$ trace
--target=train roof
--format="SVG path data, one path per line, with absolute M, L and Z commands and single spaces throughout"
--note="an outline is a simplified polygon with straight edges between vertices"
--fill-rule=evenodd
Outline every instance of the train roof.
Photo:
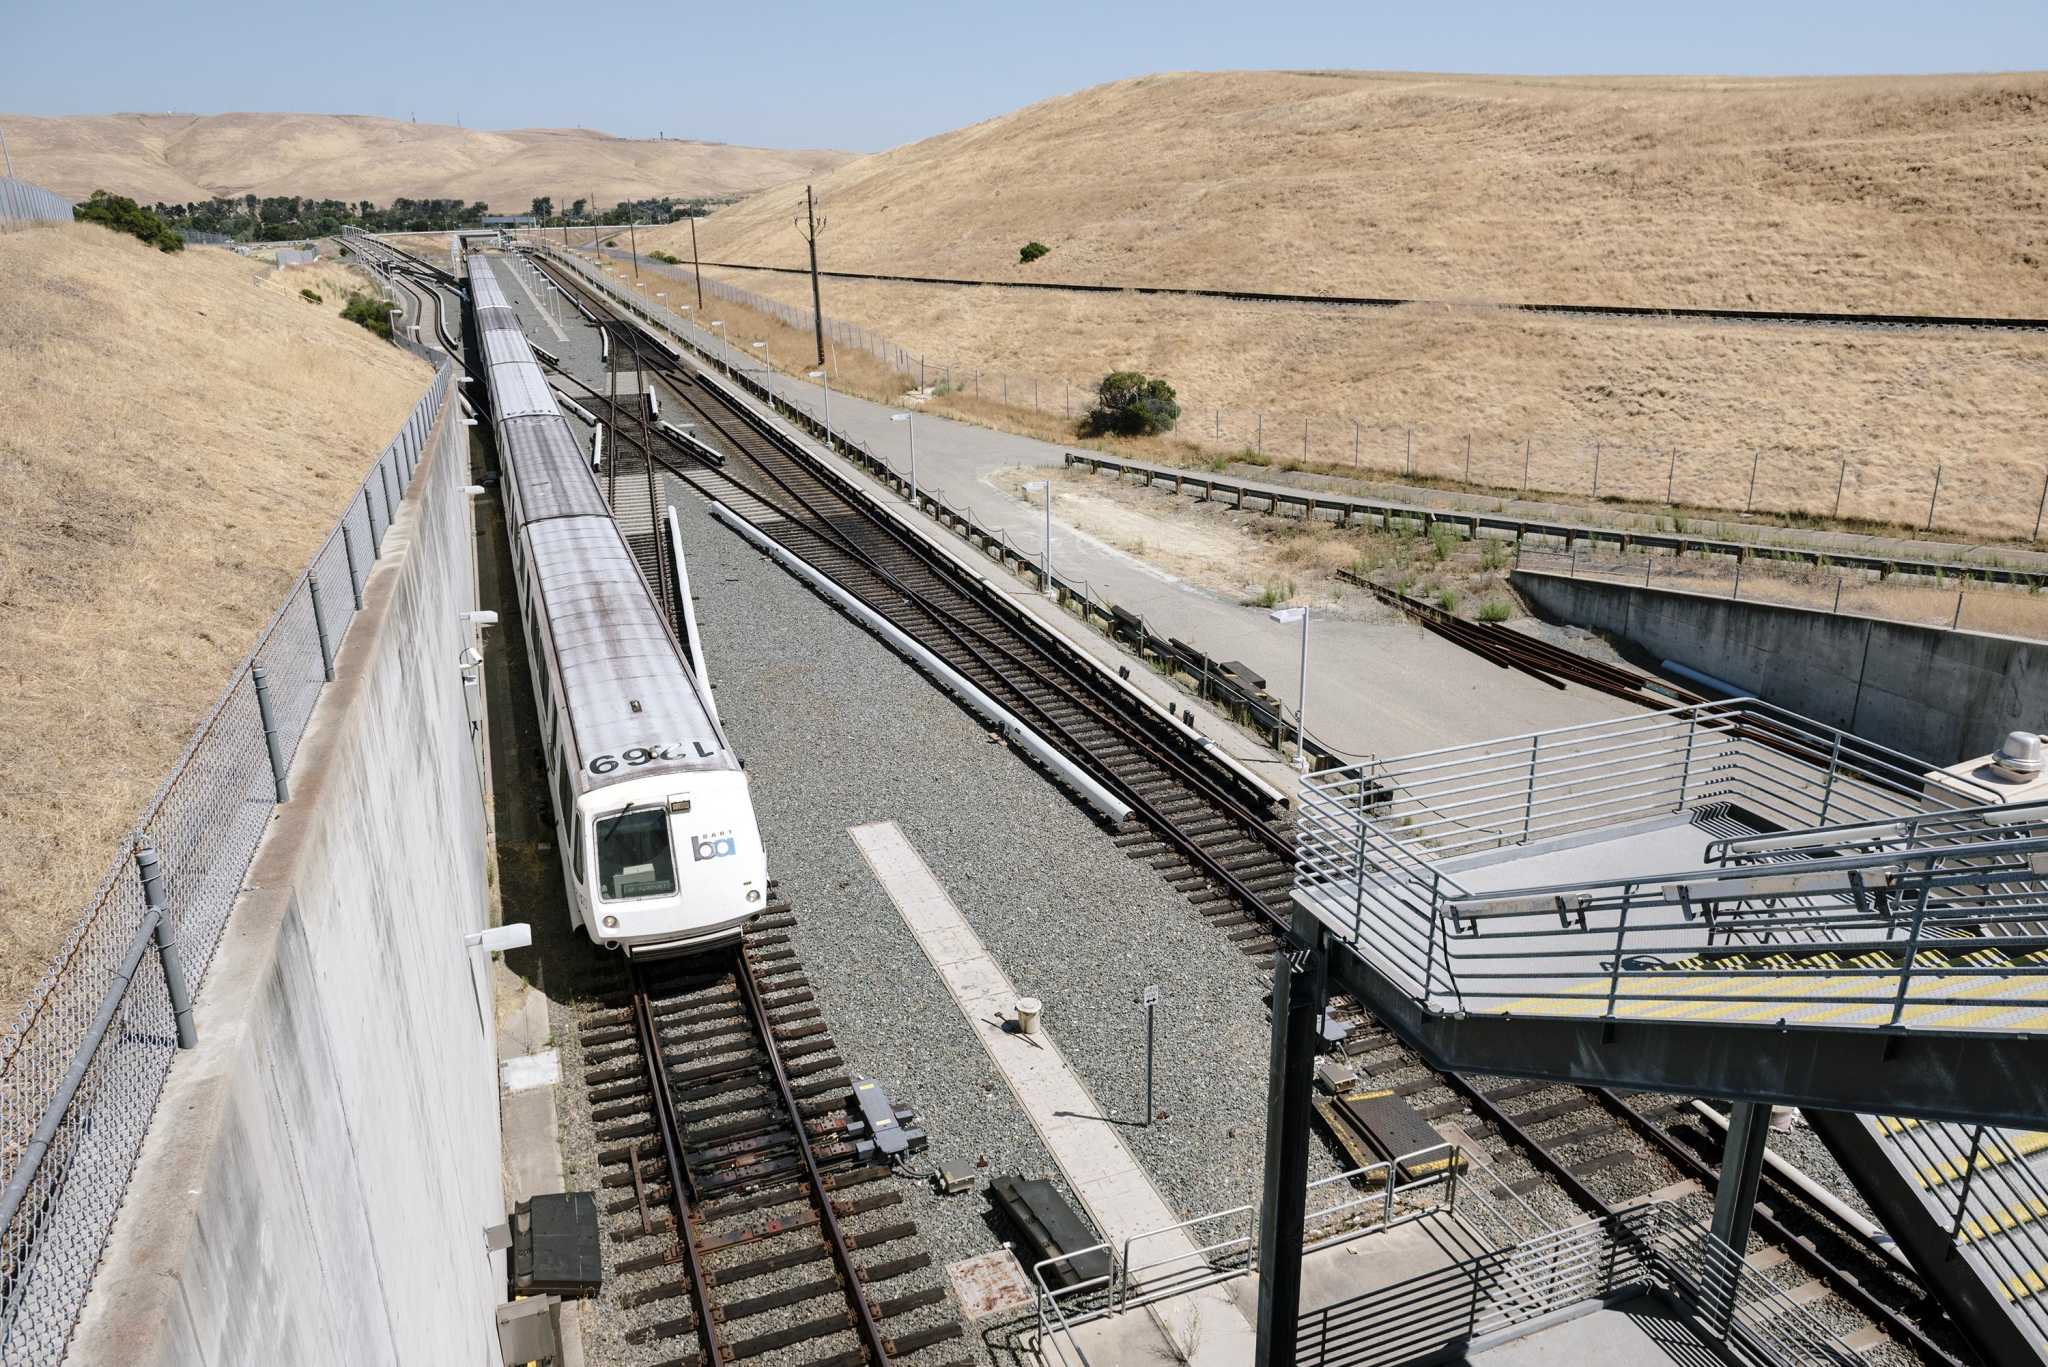
M 497 425 L 500 461 L 512 486 L 516 519 L 520 526 L 553 518 L 583 516 L 610 517 L 610 512 L 589 468 L 588 456 L 560 415 L 502 419 Z
M 505 308 L 510 306 L 510 302 L 497 278 L 494 265 L 486 258 L 472 256 L 470 260 L 469 278 L 472 302 L 479 311 L 491 307 Z M 482 270 L 476 269 L 479 265 L 483 266 Z
M 551 637 L 578 762 L 578 790 L 604 786 L 605 776 L 591 773 L 592 762 L 638 749 L 657 750 L 664 756 L 643 765 L 613 769 L 614 781 L 662 775 L 736 770 L 739 762 L 702 700 L 621 536 L 609 518 L 576 517 L 533 523 L 522 530 Z

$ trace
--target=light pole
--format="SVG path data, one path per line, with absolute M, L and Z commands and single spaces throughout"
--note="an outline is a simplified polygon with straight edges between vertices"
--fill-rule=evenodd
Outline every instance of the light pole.
M 832 443 L 829 408 L 829 377 L 826 369 L 820 368 L 806 372 L 808 378 L 817 379 L 820 385 L 823 410 L 823 424 L 827 449 L 831 448 Z
M 765 369 L 773 364 L 768 349 L 768 343 L 764 340 L 757 340 L 749 344 L 751 349 L 763 351 L 763 368 Z
M 1042 589 L 1048 593 L 1052 592 L 1050 572 L 1050 502 L 1052 482 L 1049 477 L 1045 480 L 1028 482 L 1024 487 L 1028 491 L 1044 490 L 1044 522 L 1041 571 Z
M 915 508 L 917 501 L 917 474 L 913 415 L 907 412 L 900 412 L 891 415 L 891 422 L 905 422 L 909 440 L 910 480 L 910 500 Z
M 712 320 L 709 324 L 721 341 L 721 353 L 722 355 L 726 340 L 723 330 L 725 324 L 724 320 Z
M 1303 774 L 1308 771 L 1305 747 L 1305 708 L 1307 684 L 1307 654 L 1309 609 L 1305 606 L 1283 608 L 1268 613 L 1272 621 L 1284 623 L 1299 620 L 1301 624 L 1300 649 L 1300 690 L 1297 708 L 1297 753 L 1295 765 Z

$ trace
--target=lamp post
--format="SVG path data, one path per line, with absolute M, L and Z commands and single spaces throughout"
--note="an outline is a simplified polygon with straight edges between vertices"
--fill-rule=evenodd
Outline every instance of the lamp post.
M 1052 591 L 1050 572 L 1050 502 L 1052 481 L 1048 478 L 1044 480 L 1027 482 L 1024 486 L 1026 491 L 1044 491 L 1044 516 L 1041 571 L 1042 589 L 1048 593 Z
M 1277 609 L 1268 613 L 1269 618 L 1276 622 L 1285 623 L 1299 620 L 1301 624 L 1300 647 L 1300 689 L 1297 710 L 1297 754 L 1294 765 L 1303 773 L 1307 773 L 1307 759 L 1305 751 L 1305 710 L 1307 679 L 1308 608 L 1304 606 Z
M 726 342 L 724 331 L 725 324 L 724 320 L 712 320 L 709 324 L 721 341 L 721 355 L 723 353 Z
M 764 340 L 757 340 L 749 344 L 751 349 L 761 351 L 763 370 L 772 367 L 772 360 L 770 355 L 768 342 Z
M 909 440 L 910 480 L 910 500 L 915 508 L 917 501 L 917 474 L 913 415 L 907 412 L 900 412 L 891 415 L 891 422 L 905 422 Z
M 820 368 L 805 372 L 807 377 L 815 379 L 820 383 L 823 417 L 823 424 L 827 448 L 831 448 L 832 443 L 829 408 L 829 375 L 826 369 Z

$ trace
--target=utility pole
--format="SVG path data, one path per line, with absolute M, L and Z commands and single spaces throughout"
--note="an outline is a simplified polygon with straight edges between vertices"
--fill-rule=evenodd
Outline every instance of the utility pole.
M 637 224 L 629 221 L 629 239 L 631 246 L 635 282 L 640 279 L 639 263 L 637 251 Z
M 696 217 L 694 214 L 689 217 L 692 246 L 692 261 L 697 300 L 697 306 L 700 316 L 704 308 L 701 273 L 701 268 L 699 260 L 696 225 Z
M 816 364 L 820 367 L 827 365 L 822 327 L 822 314 L 817 253 L 817 237 L 825 224 L 816 217 L 812 187 L 806 184 L 806 213 L 804 219 L 797 221 L 796 226 L 808 243 L 813 298 L 814 330 L 817 353 Z

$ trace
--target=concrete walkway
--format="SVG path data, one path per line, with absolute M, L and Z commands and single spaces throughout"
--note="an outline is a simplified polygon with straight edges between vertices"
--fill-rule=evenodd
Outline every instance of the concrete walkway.
M 1410 623 L 1370 609 L 1372 618 L 1317 612 L 1310 622 L 1307 716 L 1309 730 L 1333 749 L 1355 756 L 1397 754 L 1624 715 L 1636 710 L 1615 699 L 1574 686 L 1561 691 L 1483 661 Z M 1054 569 L 1064 578 L 1084 580 L 1106 600 L 1142 616 L 1155 632 L 1188 642 L 1218 660 L 1241 660 L 1266 679 L 1269 691 L 1293 709 L 1300 694 L 1300 627 L 1185 581 L 1058 521 L 1056 505 L 1051 546 Z M 1034 466 L 1064 469 L 1064 451 L 1059 445 L 921 413 L 904 422 L 891 421 L 896 408 L 833 392 L 829 400 L 832 428 L 909 472 L 910 430 L 914 426 L 919 488 L 937 493 L 1027 550 L 1043 545 L 1043 511 L 998 489 L 992 478 L 998 470 Z M 798 406 L 817 415 L 827 402 L 816 383 L 757 368 L 752 375 Z M 736 360 L 739 351 L 708 329 L 673 314 L 672 330 L 712 353 Z M 654 307 L 657 284 L 638 292 Z
M 1125 1242 L 1148 1233 L 1137 1256 L 1145 1265 L 1198 1270 L 1203 1255 L 1151 1181 L 1061 1053 L 1047 1027 L 1027 1036 L 1007 1023 L 1019 993 L 894 821 L 853 827 L 849 833 L 1033 1125 L 1102 1236 L 1122 1258 Z M 1253 1359 L 1254 1329 L 1226 1290 L 1212 1286 L 1149 1307 L 1151 1317 L 1171 1348 L 1169 1361 L 1237 1367 Z

